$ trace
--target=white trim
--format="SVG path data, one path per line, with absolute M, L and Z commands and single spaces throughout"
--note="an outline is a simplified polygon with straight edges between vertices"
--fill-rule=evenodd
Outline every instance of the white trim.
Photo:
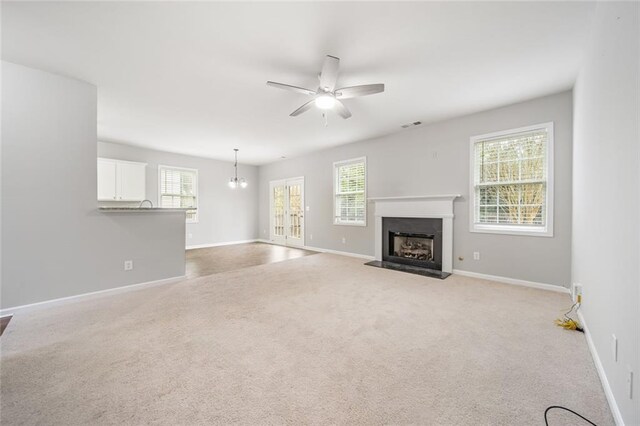
M 373 197 L 366 199 L 369 201 L 401 201 L 424 200 L 445 200 L 452 201 L 461 196 L 460 194 L 443 194 L 441 195 L 430 195 L 408 196 L 380 197 Z
M 131 161 L 112 158 L 101 157 L 97 157 L 98 160 L 109 162 L 118 162 L 131 164 L 144 165 L 148 165 L 148 163 L 144 162 Z
M 158 185 L 157 189 L 158 199 L 158 206 L 162 207 L 161 177 L 161 172 L 163 168 L 191 172 L 195 172 L 195 187 L 194 187 L 196 206 L 195 204 L 196 216 L 195 220 L 190 220 L 186 219 L 185 222 L 187 224 L 198 224 L 200 215 L 198 210 L 199 202 L 199 173 L 198 169 L 178 166 L 173 166 L 161 164 L 158 164 L 157 168 L 158 172 Z
M 469 231 L 475 233 L 485 233 L 528 236 L 549 237 L 554 237 L 554 158 L 555 154 L 554 145 L 554 122 L 547 122 L 534 125 L 474 136 L 470 137 L 469 172 Z M 476 206 L 475 193 L 475 143 L 481 140 L 492 139 L 508 135 L 532 131 L 539 129 L 543 129 L 547 130 L 546 164 L 547 172 L 546 178 L 545 221 L 544 226 L 538 226 L 534 227 L 526 226 L 503 224 L 485 224 L 475 223 Z
M 332 221 L 333 225 L 344 226 L 352 226 L 367 227 L 367 222 L 368 210 L 367 206 L 368 178 L 368 172 L 367 157 L 363 156 L 346 160 L 342 160 L 333 162 L 333 208 L 332 215 L 333 219 Z M 337 176 L 336 174 L 337 166 L 357 163 L 362 162 L 364 163 L 364 177 L 365 181 L 364 194 L 364 218 L 363 222 L 356 222 L 352 223 L 344 222 L 340 222 L 336 215 L 336 196 L 337 198 L 336 190 Z
M 454 274 L 493 281 L 501 283 L 522 286 L 545 290 L 566 294 L 570 294 L 570 289 L 561 286 L 518 279 L 500 276 L 491 275 L 467 271 L 455 269 L 452 270 Z
M 257 242 L 260 240 L 256 239 L 250 239 L 248 240 L 244 240 L 232 241 L 213 243 L 186 246 L 186 250 L 205 248 L 224 246 L 231 245 L 250 243 Z
M 374 256 L 367 255 L 356 253 L 335 250 L 316 247 L 308 246 L 301 247 L 306 250 L 315 251 L 321 253 L 326 253 L 339 255 L 351 257 L 359 258 L 367 260 L 375 260 Z
M 607 377 L 605 371 L 586 323 L 582 312 L 578 309 L 578 318 L 583 328 L 588 347 L 592 357 L 599 377 L 616 425 L 620 426 L 624 426 L 625 424 Z
M 118 287 L 70 296 L 54 299 L 14 307 L 6 308 L 0 310 L 0 316 L 11 315 L 18 311 L 50 305 L 69 302 L 78 299 L 82 299 L 111 294 L 122 293 L 148 287 L 152 287 L 177 282 L 186 279 L 186 275 L 179 276 L 146 282 L 126 285 Z

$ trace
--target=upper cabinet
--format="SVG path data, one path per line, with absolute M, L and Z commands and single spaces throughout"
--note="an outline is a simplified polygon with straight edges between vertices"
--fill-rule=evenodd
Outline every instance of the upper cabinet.
M 102 158 L 98 158 L 97 163 L 97 193 L 99 201 L 143 201 L 146 197 L 146 163 L 140 163 Z

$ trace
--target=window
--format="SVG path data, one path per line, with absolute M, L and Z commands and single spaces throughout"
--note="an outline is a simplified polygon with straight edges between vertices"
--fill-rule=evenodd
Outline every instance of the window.
M 334 224 L 341 225 L 347 225 L 366 226 L 366 158 L 363 157 L 334 163 Z
M 159 168 L 159 205 L 163 208 L 195 208 L 192 210 L 188 210 L 186 214 L 186 223 L 198 223 L 197 208 L 197 186 L 198 174 L 197 170 L 193 169 L 180 168 L 160 165 Z
M 553 122 L 544 124 L 473 137 L 471 139 L 471 159 L 472 173 L 471 192 L 472 196 L 470 231 L 481 232 L 526 235 L 553 236 Z

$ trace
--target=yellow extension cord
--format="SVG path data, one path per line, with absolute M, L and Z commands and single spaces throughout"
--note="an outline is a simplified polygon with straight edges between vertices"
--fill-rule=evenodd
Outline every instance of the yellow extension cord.
M 577 300 L 575 304 L 571 306 L 571 308 L 564 314 L 564 318 L 559 318 L 555 320 L 555 324 L 565 329 L 570 330 L 583 331 L 582 327 L 578 321 L 568 316 L 575 308 L 576 314 L 580 307 L 581 301 L 581 295 L 577 295 Z

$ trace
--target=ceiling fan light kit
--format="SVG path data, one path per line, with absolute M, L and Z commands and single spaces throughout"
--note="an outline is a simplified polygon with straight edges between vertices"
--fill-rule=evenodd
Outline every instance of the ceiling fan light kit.
M 249 185 L 245 178 L 238 178 L 238 173 L 237 168 L 238 170 L 237 156 L 239 149 L 236 148 L 234 149 L 235 153 L 235 159 L 234 168 L 235 172 L 233 177 L 230 178 L 228 184 L 231 189 L 235 189 L 239 187 L 241 188 L 245 188 Z
M 320 84 L 316 91 L 286 84 L 268 81 L 266 85 L 307 95 L 314 96 L 314 99 L 304 104 L 289 115 L 295 117 L 311 109 L 314 105 L 321 110 L 333 110 L 344 119 L 348 119 L 352 114 L 341 100 L 346 99 L 380 93 L 384 91 L 384 84 L 373 84 L 354 86 L 337 89 L 335 89 L 338 75 L 339 63 L 340 59 L 334 56 L 326 55 L 322 69 L 319 75 Z
M 335 105 L 335 97 L 334 97 L 330 95 L 322 95 L 315 98 L 315 104 L 318 108 L 323 109 L 332 109 Z

